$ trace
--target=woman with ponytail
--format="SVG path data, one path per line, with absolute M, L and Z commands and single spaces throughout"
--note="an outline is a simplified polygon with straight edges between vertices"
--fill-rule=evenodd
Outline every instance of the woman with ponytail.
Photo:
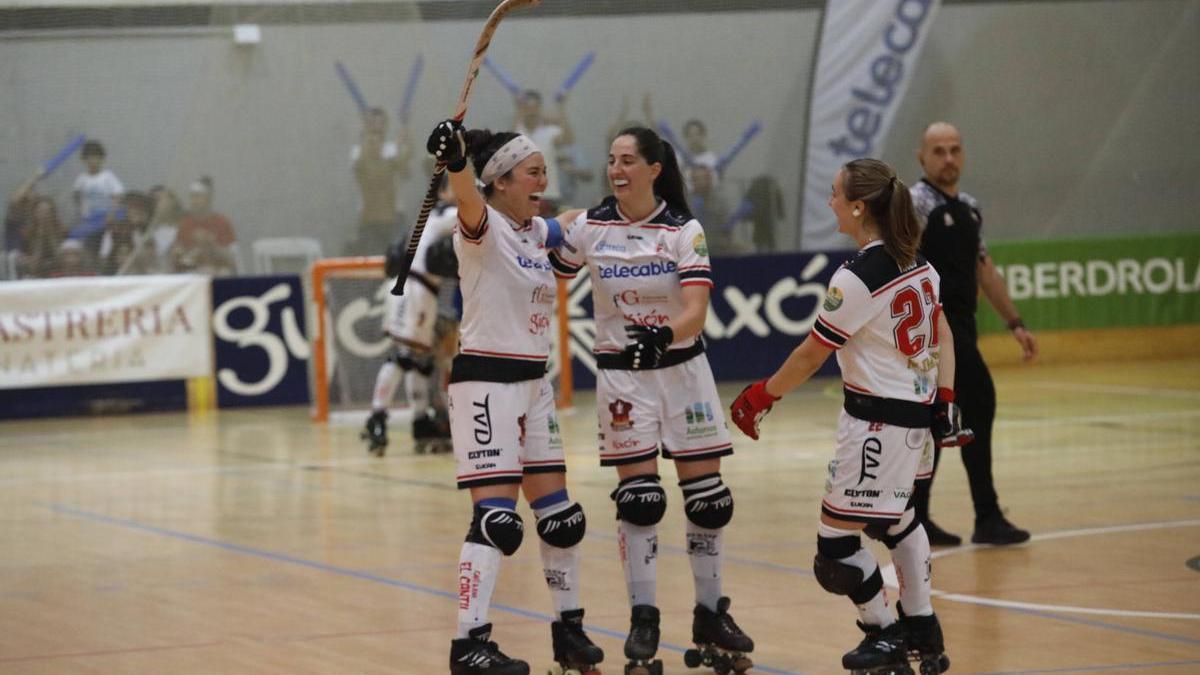
M 947 670 L 941 627 L 931 605 L 930 549 L 927 535 L 910 504 L 915 482 L 932 474 L 933 444 L 948 446 L 967 444 L 974 435 L 962 428 L 954 398 L 954 340 L 939 301 L 940 276 L 917 251 L 921 233 L 908 189 L 890 166 L 876 159 L 858 159 L 845 164 L 834 179 L 829 205 L 838 222 L 838 231 L 856 240 L 860 252 L 834 274 L 811 333 L 771 377 L 746 387 L 732 405 L 732 419 L 744 433 L 757 441 L 759 423 L 781 396 L 806 382 L 835 350 L 844 383 L 844 406 L 839 419 L 835 459 L 831 463 L 818 531 L 814 576 L 826 591 L 849 597 L 857 608 L 865 640 L 842 658 L 843 667 L 855 671 L 908 667 L 906 653 L 917 652 L 922 662 L 921 673 Z M 901 583 L 897 618 L 890 613 L 877 560 L 861 543 L 860 531 L 886 544 Z
M 648 128 L 633 127 L 622 130 L 611 144 L 607 172 L 613 194 L 574 220 L 560 249 L 551 252 L 550 261 L 559 276 L 572 277 L 585 265 L 590 266 L 596 331 L 595 348 L 601 465 L 615 466 L 619 483 L 612 496 L 616 504 L 620 550 L 632 609 L 631 629 L 623 650 L 631 661 L 626 672 L 651 672 L 659 639 L 659 611 L 656 600 L 657 524 L 665 514 L 667 497 L 657 470 L 657 456 L 675 460 L 687 520 L 687 546 L 695 583 L 693 637 L 698 647 L 740 671 L 749 667 L 753 641 L 733 622 L 721 584 L 723 529 L 733 515 L 733 499 L 720 474 L 721 457 L 732 453 L 732 444 L 701 336 L 713 285 L 704 230 L 688 210 L 683 179 L 672 146 Z
M 564 669 L 593 670 L 604 653 L 585 636 L 579 596 L 579 544 L 585 533 L 585 517 L 579 504 L 569 499 L 565 483 L 564 451 L 555 416 L 553 388 L 545 374 L 557 288 L 546 252 L 560 244 L 563 236 L 556 220 L 537 217 L 548 178 L 542 153 L 526 135 L 465 129 L 455 119 L 440 123 L 430 135 L 426 149 L 447 167 L 457 206 L 458 223 L 453 235 L 463 301 L 459 352 L 452 365 L 448 395 L 458 487 L 472 492 L 473 516 L 460 557 L 458 634 L 450 646 L 451 675 L 528 675 L 528 663 L 505 656 L 490 639 L 491 625 L 486 619 L 502 556 L 513 555 L 523 539 L 524 527 L 515 507 L 519 487 L 534 512 L 543 566 L 557 617 L 551 628 L 554 658 Z

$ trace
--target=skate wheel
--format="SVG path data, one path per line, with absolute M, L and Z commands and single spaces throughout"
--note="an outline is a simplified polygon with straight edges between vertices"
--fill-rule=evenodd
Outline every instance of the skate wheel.
M 746 672 L 753 667 L 753 661 L 748 657 L 743 655 L 735 658 L 732 663 L 733 671 L 739 674 Z
M 686 667 L 691 668 L 697 668 L 702 664 L 703 658 L 699 650 L 695 649 L 689 649 L 684 652 L 683 658 Z

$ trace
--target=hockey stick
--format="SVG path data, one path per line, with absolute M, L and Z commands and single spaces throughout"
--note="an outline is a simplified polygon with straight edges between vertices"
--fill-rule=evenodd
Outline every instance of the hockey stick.
M 476 44 L 473 57 L 468 67 L 465 81 L 453 117 L 457 121 L 461 122 L 465 117 L 473 86 L 478 76 L 480 67 L 492 38 L 501 20 L 511 11 L 540 4 L 541 0 L 503 0 L 490 15 Z M 446 169 L 445 163 L 438 162 L 436 166 L 416 223 L 410 235 L 407 249 L 394 286 L 390 292 L 394 295 L 403 295 L 404 285 L 407 278 L 429 215 L 436 203 L 439 182 Z

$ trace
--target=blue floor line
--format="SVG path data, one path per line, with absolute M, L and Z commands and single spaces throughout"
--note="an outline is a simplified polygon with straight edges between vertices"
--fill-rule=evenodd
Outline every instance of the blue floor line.
M 296 557 L 141 523 L 135 521 L 82 510 L 59 504 L 51 504 L 47 507 L 56 512 L 110 525 L 114 525 L 214 547 L 233 552 L 349 577 L 458 601 L 458 594 L 400 580 Z M 553 620 L 551 615 L 502 604 L 492 604 L 491 608 L 526 618 L 549 622 Z M 624 640 L 628 634 L 591 625 L 586 628 L 593 633 Z M 782 675 L 804 675 L 800 672 L 778 669 L 755 663 L 754 671 Z M 682 653 L 689 647 L 660 642 L 660 649 Z
M 976 675 L 1030 675 L 1046 673 L 1075 673 L 1098 672 L 1125 669 L 1134 669 L 1181 666 L 1188 665 L 1200 665 L 1200 660 L 1186 660 L 1182 661 L 1156 662 L 1121 664 L 1102 666 L 1091 666 L 1064 668 L 1011 671 L 996 671 L 980 673 Z

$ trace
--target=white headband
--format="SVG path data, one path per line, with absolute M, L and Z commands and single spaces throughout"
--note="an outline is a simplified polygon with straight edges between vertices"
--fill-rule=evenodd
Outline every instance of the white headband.
M 520 134 L 503 145 L 487 162 L 480 177 L 481 182 L 486 185 L 490 184 L 497 178 L 507 173 L 529 156 L 540 151 L 534 142 L 528 136 Z

